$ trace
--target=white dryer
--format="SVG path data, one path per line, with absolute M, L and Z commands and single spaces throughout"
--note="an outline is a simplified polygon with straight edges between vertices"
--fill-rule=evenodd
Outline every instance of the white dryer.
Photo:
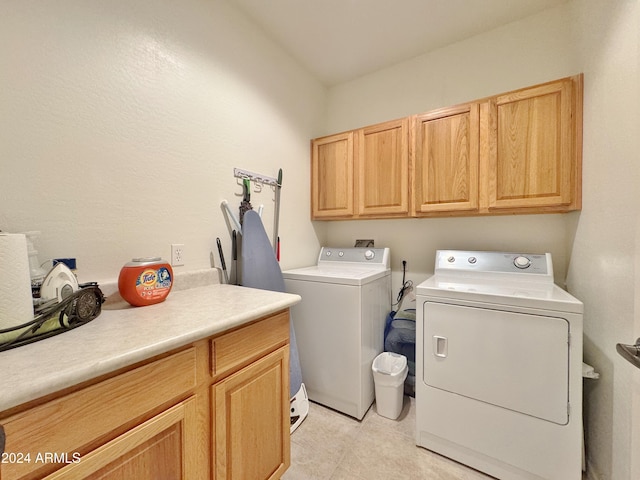
M 388 248 L 334 248 L 322 247 L 316 266 L 283 271 L 287 292 L 301 295 L 302 301 L 290 309 L 297 342 L 303 380 L 309 399 L 361 420 L 374 401 L 374 384 L 371 366 L 374 358 L 383 351 L 383 335 L 386 316 L 391 308 L 390 252 Z
M 493 252 L 437 251 L 434 275 L 417 287 L 416 400 L 417 444 L 501 479 L 534 479 L 579 480 L 581 476 L 582 444 L 582 303 L 554 284 L 551 254 L 540 255 Z

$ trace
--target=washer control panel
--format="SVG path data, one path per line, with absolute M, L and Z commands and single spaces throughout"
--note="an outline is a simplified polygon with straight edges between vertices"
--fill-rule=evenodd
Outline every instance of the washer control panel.
M 551 254 L 512 253 L 508 252 L 471 251 L 438 250 L 436 256 L 436 270 L 444 271 L 477 272 L 495 272 L 540 275 L 552 275 Z
M 366 248 L 360 247 L 348 248 L 322 247 L 318 259 L 318 264 L 335 263 L 355 263 L 371 265 L 376 265 L 388 267 L 390 263 L 390 256 L 388 248 Z

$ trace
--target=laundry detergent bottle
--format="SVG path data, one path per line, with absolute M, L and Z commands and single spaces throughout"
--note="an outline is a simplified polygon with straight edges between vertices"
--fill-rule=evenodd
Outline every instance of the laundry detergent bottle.
M 118 282 L 118 287 L 120 295 L 130 304 L 134 306 L 144 306 L 159 303 L 165 300 L 171 290 L 173 282 L 173 272 L 170 264 L 164 261 L 159 257 L 147 257 L 145 258 L 135 258 L 130 262 L 126 263 L 120 271 Z

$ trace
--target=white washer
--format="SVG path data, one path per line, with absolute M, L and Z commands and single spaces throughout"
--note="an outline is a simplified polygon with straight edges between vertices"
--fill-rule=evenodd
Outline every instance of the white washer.
M 361 420 L 374 400 L 374 384 L 371 366 L 374 358 L 383 351 L 383 338 L 385 319 L 391 308 L 390 252 L 388 248 L 334 248 L 322 247 L 317 265 L 283 272 L 287 292 L 299 294 L 303 301 L 290 309 L 299 353 L 303 381 L 310 399 Z
M 416 398 L 416 443 L 422 446 L 501 479 L 538 479 L 577 480 L 581 478 L 582 440 L 582 303 L 554 284 L 551 255 L 491 252 L 437 251 L 434 275 L 417 287 Z

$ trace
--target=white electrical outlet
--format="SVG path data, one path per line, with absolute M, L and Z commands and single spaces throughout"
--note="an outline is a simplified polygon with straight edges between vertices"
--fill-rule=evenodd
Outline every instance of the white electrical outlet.
M 171 266 L 184 266 L 184 244 L 171 244 Z

